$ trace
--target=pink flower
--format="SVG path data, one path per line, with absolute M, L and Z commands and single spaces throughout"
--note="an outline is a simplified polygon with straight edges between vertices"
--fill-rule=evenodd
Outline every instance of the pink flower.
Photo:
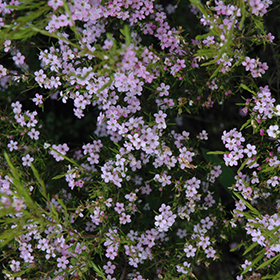
M 256 15 L 259 15 L 259 12 L 263 9 L 264 5 L 261 1 L 262 0 L 250 0 L 249 3 L 252 8 L 252 13 Z
M 17 144 L 19 143 L 16 141 L 11 140 L 9 144 L 7 145 L 10 151 L 12 152 L 13 150 L 17 150 L 18 148 Z
M 202 246 L 203 249 L 206 249 L 207 246 L 210 245 L 210 240 L 209 242 L 210 238 L 208 236 L 206 237 L 202 236 L 201 235 L 200 240 L 197 245 L 200 246 Z
M 119 219 L 120 219 L 120 223 L 123 224 L 130 223 L 131 221 L 130 216 L 131 218 L 131 216 L 124 213 L 121 213 Z
M 13 106 L 13 110 L 14 114 L 20 115 L 19 114 L 21 113 L 22 103 L 21 105 L 19 101 L 15 101 L 17 102 L 13 102 L 11 105 L 12 108 Z
M 257 154 L 256 147 L 255 145 L 247 144 L 246 146 L 246 150 L 245 148 L 244 151 L 247 155 L 248 157 L 252 157 L 252 156 Z
M 225 164 L 228 166 L 228 165 L 231 166 L 236 165 L 234 166 L 238 165 L 238 164 L 237 160 L 240 159 L 236 156 L 232 154 L 234 153 L 228 153 L 230 154 L 225 154 L 224 157 Z
M 54 9 L 55 11 L 58 7 L 63 6 L 63 1 L 61 0 L 49 0 L 48 3 L 48 5 Z
M 43 104 L 43 96 L 38 94 L 39 93 L 36 93 L 34 98 L 32 100 L 35 104 L 35 105 L 39 106 L 37 105 Z
M 214 258 L 215 256 L 216 250 L 215 250 L 211 247 L 205 249 L 206 257 L 209 258 Z
M 22 165 L 25 166 L 30 166 L 31 164 L 34 160 L 34 158 L 32 158 L 28 153 L 27 155 L 22 157 L 22 163 L 23 161 Z
M 53 150 L 50 151 L 50 154 L 54 157 L 56 161 L 60 161 L 65 159 L 61 156 L 61 155 L 56 152 L 57 150 L 59 152 L 63 155 L 66 155 L 66 153 L 69 149 L 69 147 L 64 143 L 63 145 L 59 144 L 60 145 L 52 145 Z M 56 150 L 55 152 L 54 150 L 55 150 Z
M 44 83 L 46 78 L 47 78 L 46 74 L 43 73 L 45 72 L 41 69 L 38 71 L 37 71 L 34 73 L 36 77 L 35 76 L 35 81 L 38 82 L 38 83 L 40 86 Z
M 122 213 L 125 209 L 124 208 L 124 204 L 122 203 L 117 202 L 116 205 L 117 206 L 113 209 L 119 214 L 121 214 L 121 211 Z
M 159 231 L 167 231 L 168 228 L 167 223 L 163 216 L 162 215 L 158 215 L 156 216 L 155 217 L 155 221 L 156 219 L 155 226 L 158 227 L 159 227 Z
M 17 66 L 22 66 L 20 65 L 24 64 L 25 56 L 24 56 L 18 51 L 16 55 L 13 56 L 13 59 L 15 63 Z
M 108 247 L 106 251 L 106 256 L 105 254 L 106 257 L 112 259 L 110 260 L 115 260 L 113 259 L 117 256 L 117 252 L 114 251 L 114 249 L 113 251 L 111 247 Z
M 195 252 L 198 250 L 190 244 L 188 245 L 186 245 L 184 249 L 185 254 L 186 252 L 186 257 L 195 257 Z
M 65 256 L 60 257 L 62 258 L 57 258 L 57 263 L 58 261 L 57 265 L 58 269 L 60 266 L 62 269 L 66 269 L 67 266 L 66 266 L 69 262 Z
M 254 59 L 252 59 L 248 57 L 246 57 L 244 62 L 241 63 L 243 64 L 241 65 L 246 66 L 246 71 L 253 70 L 255 67 L 256 60 Z
M 105 264 L 103 267 L 105 271 L 105 273 L 109 274 L 113 274 L 114 273 L 114 269 L 117 267 L 115 265 L 110 262 L 112 261 L 108 261 L 106 266 Z
M 267 37 L 270 42 L 274 42 L 272 41 L 276 38 L 270 33 L 269 34 L 268 32 Z
M 253 263 L 252 262 L 247 260 L 245 260 L 244 264 L 241 265 L 241 266 L 243 269 L 244 270 L 249 266 Z M 250 271 L 253 269 L 251 268 L 248 270 Z
M 29 137 L 32 139 L 38 140 L 39 138 L 39 136 L 40 132 L 35 130 L 35 128 L 32 128 L 28 133 Z
M 277 125 L 272 125 L 268 128 L 270 129 L 267 129 L 267 133 L 269 137 L 276 138 L 279 133 L 279 126 Z

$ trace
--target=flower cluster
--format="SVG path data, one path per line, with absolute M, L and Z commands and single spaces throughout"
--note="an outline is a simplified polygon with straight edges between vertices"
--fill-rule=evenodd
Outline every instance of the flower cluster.
M 41 3 L 12 1 L 0 4 L 1 17 L 0 21 L 3 44 L 2 53 L 5 58 L 0 66 L 0 84 L 7 97 L 1 113 L 1 147 L 5 149 L 4 157 L 0 157 L 0 206 L 3 231 L 0 236 L 6 263 L 2 273 L 8 279 L 129 279 L 134 280 L 191 278 L 220 258 L 220 253 L 225 248 L 220 241 L 241 236 L 239 229 L 245 229 L 247 238 L 243 243 L 253 252 L 239 265 L 243 271 L 250 273 L 260 260 L 254 261 L 254 252 L 260 251 L 259 256 L 272 260 L 279 251 L 279 189 L 280 179 L 277 169 L 280 165 L 279 126 L 280 109 L 271 86 L 257 86 L 258 78 L 264 78 L 269 70 L 268 63 L 252 57 L 253 44 L 265 44 L 273 41 L 273 36 L 264 30 L 262 20 L 272 2 L 259 0 L 235 1 L 210 1 L 205 5 L 193 0 L 189 15 L 194 12 L 198 17 L 199 33 L 186 26 L 189 36 L 184 35 L 184 28 L 171 23 L 172 13 L 180 13 L 180 9 L 170 4 L 166 7 L 151 0 L 73 1 L 49 0 Z M 216 118 L 221 107 L 241 92 L 246 96 L 241 112 L 246 121 L 240 128 L 231 128 L 223 118 Z M 208 152 L 221 142 L 215 135 L 223 132 L 222 142 L 227 151 L 215 153 L 223 155 L 223 160 Z M 263 273 L 274 273 L 268 262 Z M 31 50 L 36 47 L 37 60 Z

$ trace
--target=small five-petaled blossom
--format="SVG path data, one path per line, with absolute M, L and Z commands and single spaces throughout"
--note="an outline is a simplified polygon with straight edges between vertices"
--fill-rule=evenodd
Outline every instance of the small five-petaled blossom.
M 23 166 L 30 166 L 30 164 L 34 161 L 34 157 L 33 159 L 28 153 L 27 155 L 22 157 Z

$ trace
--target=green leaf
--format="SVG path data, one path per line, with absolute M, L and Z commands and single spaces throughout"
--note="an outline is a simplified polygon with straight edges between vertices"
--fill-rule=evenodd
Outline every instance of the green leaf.
M 55 180 L 60 179 L 64 177 L 69 173 L 67 172 L 68 173 L 61 174 L 56 176 L 51 179 Z
M 5 230 L 4 233 L 0 234 L 0 240 L 1 240 L 0 244 L 0 248 L 4 247 L 5 246 L 11 242 L 15 237 L 17 235 L 15 231 L 13 230 Z
M 20 180 L 20 175 L 14 167 L 7 153 L 5 152 L 4 151 L 4 156 L 8 164 L 11 169 L 13 175 L 15 179 Z
M 17 219 L 17 226 L 12 228 L 13 229 L 5 229 L 5 231 L 0 234 L 0 240 L 1 240 L 0 244 L 0 248 L 5 246 L 11 242 L 16 236 L 19 236 L 23 234 L 23 226 L 27 225 L 29 220 L 33 219 L 31 213 L 28 213 L 28 211 L 25 211 L 25 215 L 19 219 Z
M 242 164 L 239 169 L 238 168 L 237 174 L 242 171 L 240 170 L 244 170 L 243 169 L 247 163 L 249 159 L 248 157 Z
M 267 276 L 262 276 L 262 279 L 272 279 L 276 276 L 274 275 L 265 275 Z
M 55 199 L 58 201 L 65 211 L 65 215 L 68 211 L 68 210 L 66 206 L 62 200 L 58 198 Z
M 273 167 L 267 167 L 263 169 L 261 169 L 259 173 L 265 173 L 263 174 L 269 173 L 273 171 L 275 171 L 275 166 L 271 166 Z
M 6 8 L 11 9 L 18 10 L 29 9 L 33 8 L 33 6 L 27 5 L 22 5 L 18 6 L 14 5 L 7 5 Z
M 2 26 L 0 34 L 0 38 L 3 38 L 13 40 L 20 40 L 24 41 L 38 33 L 38 30 L 30 29 L 30 25 L 31 23 L 39 29 L 43 29 L 47 23 L 46 21 L 42 19 L 44 17 L 43 14 L 47 14 L 51 9 L 44 1 L 39 3 L 33 3 L 33 5 L 23 5 L 17 6 L 16 10 L 26 10 L 26 12 L 22 12 L 26 15 L 18 17 L 14 23 L 8 24 Z M 33 8 L 36 11 L 32 11 Z
M 73 164 L 74 165 L 82 169 L 83 169 L 83 167 L 77 163 L 77 162 L 72 159 L 69 158 L 58 151 L 54 149 L 51 147 L 49 149 L 55 152 L 65 159 L 66 160 Z
M 33 22 L 38 18 L 44 13 L 50 10 L 50 8 L 43 7 L 37 6 L 36 11 L 27 13 L 26 15 L 21 17 L 17 18 L 17 22 L 21 23 L 19 24 L 21 25 L 25 24 L 23 23 Z
M 223 66 L 222 62 L 215 70 L 209 79 L 209 82 L 211 80 L 216 76 Z
M 253 243 L 249 248 L 247 248 L 243 254 L 243 257 L 245 255 L 258 245 L 258 243 L 257 242 Z
M 107 279 L 105 275 L 99 266 L 98 266 L 91 261 L 90 260 L 90 264 L 96 273 L 105 280 Z
M 116 51 L 117 47 L 117 43 L 115 39 L 114 39 L 110 33 L 106 33 L 107 36 L 113 43 L 112 49 L 111 47 L 112 52 Z
M 227 152 L 225 151 L 211 151 L 207 153 L 208 155 L 215 154 L 213 155 L 220 154 L 227 154 Z
M 241 87 L 246 90 L 255 95 L 256 93 L 244 84 L 240 84 L 240 88 Z
M 37 170 L 31 162 L 31 168 L 35 177 L 38 181 L 41 186 L 44 193 L 46 193 L 45 186 L 45 185 L 42 179 L 41 179 Z
M 194 38 L 197 40 L 201 40 L 207 38 L 209 35 L 210 37 L 210 32 L 205 34 L 199 35 L 198 35 Z
M 82 42 L 82 38 L 76 27 L 75 23 L 72 17 L 72 14 L 68 5 L 66 1 L 64 0 L 63 0 L 63 4 L 64 8 L 67 13 L 69 18 L 70 18 L 71 24 L 70 26 L 69 24 L 70 29 L 75 33 L 76 37 L 79 41 L 80 42 Z
M 126 43 L 127 46 L 129 46 L 131 42 L 131 38 L 130 31 L 128 25 L 124 25 L 124 28 L 122 29 L 120 29 L 121 34 L 124 36 Z
M 59 215 L 55 208 L 55 205 L 53 204 L 51 204 L 51 210 L 50 208 L 53 217 L 54 217 L 56 221 L 59 221 Z
M 267 266 L 274 261 L 278 261 L 280 258 L 280 254 L 277 255 L 273 257 L 274 258 L 269 259 L 261 264 L 261 265 L 256 268 L 259 269 L 263 268 Z
M 112 79 L 110 79 L 110 81 L 102 86 L 101 88 L 97 90 L 97 94 L 98 93 L 102 91 L 111 85 L 112 81 Z
M 263 22 L 259 17 L 258 20 L 255 16 L 254 19 L 255 19 L 254 22 L 256 29 L 262 30 L 261 31 L 261 33 L 264 33 L 264 29 Z
M 241 132 L 244 128 L 247 128 L 251 126 L 251 119 L 248 119 L 242 126 L 240 129 Z
M 247 208 L 249 208 L 256 216 L 260 217 L 262 216 L 261 213 L 248 202 L 238 193 L 237 192 L 233 192 L 234 195 L 239 199 L 243 201 Z
M 39 33 L 48 37 L 56 38 L 56 39 L 64 41 L 70 44 L 74 47 L 78 49 L 79 50 L 80 50 L 80 46 L 72 42 L 74 41 L 70 40 L 69 40 L 61 34 L 60 35 L 54 34 L 56 33 L 51 33 L 45 30 L 43 30 L 34 25 L 29 24 L 28 27 L 33 30 L 38 32 Z
M 205 8 L 199 0 L 190 0 L 191 4 L 197 7 L 200 11 L 205 17 L 206 18 L 210 21 L 211 25 L 212 25 L 211 32 L 212 33 L 216 36 L 220 37 L 221 33 L 221 32 L 218 27 L 217 29 L 217 25 L 214 21 L 213 18 L 214 18 L 211 11 L 210 10 Z
M 241 30 L 244 24 L 245 19 L 246 17 L 245 15 L 246 13 L 244 0 L 239 1 L 241 2 L 239 7 L 241 10 L 241 15 L 242 15 L 239 26 L 239 30 Z
M 280 274 L 280 272 L 278 272 L 273 278 L 273 280 L 279 280 Z
M 240 243 L 241 244 L 239 244 L 235 247 L 231 249 L 230 248 L 230 252 L 235 252 L 236 250 L 240 250 L 240 248 L 244 245 Z
M 264 256 L 264 254 L 266 250 L 266 248 L 264 248 L 259 254 L 252 262 L 249 266 L 247 266 L 245 270 L 242 273 L 242 275 L 246 273 L 252 268 L 256 265 L 255 264 L 259 262 Z
M 235 212 L 240 214 L 246 218 L 248 220 L 254 219 L 254 217 L 248 212 L 244 212 L 239 210 L 235 210 Z
M 34 212 L 36 209 L 36 207 L 33 201 L 28 192 L 24 187 L 22 182 L 21 182 L 19 173 L 15 167 L 13 165 L 7 153 L 5 151 L 4 154 L 6 160 L 8 164 L 11 169 L 12 174 L 9 175 L 9 176 L 12 180 L 14 187 L 15 185 L 16 191 L 14 194 L 16 196 L 21 199 L 23 197 L 28 207 L 30 207 Z
M 196 54 L 194 55 L 197 57 L 206 57 L 204 58 L 208 59 L 208 57 L 212 57 L 216 55 L 217 54 L 217 50 L 213 50 L 212 48 L 210 49 L 202 49 L 198 50 Z M 202 64 L 203 67 L 206 63 L 203 63 L 205 64 Z

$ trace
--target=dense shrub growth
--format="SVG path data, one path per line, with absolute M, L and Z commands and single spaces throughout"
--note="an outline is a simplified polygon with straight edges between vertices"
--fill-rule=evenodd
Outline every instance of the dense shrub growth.
M 147 0 L 83 0 L 63 1 L 12 0 L 0 2 L 0 34 L 1 54 L 0 77 L 1 113 L 0 168 L 0 232 L 2 279 L 106 279 L 110 280 L 173 279 L 280 279 L 279 266 L 280 253 L 279 144 L 279 42 L 278 38 L 279 4 L 268 0 L 201 1 L 197 0 L 172 2 Z

